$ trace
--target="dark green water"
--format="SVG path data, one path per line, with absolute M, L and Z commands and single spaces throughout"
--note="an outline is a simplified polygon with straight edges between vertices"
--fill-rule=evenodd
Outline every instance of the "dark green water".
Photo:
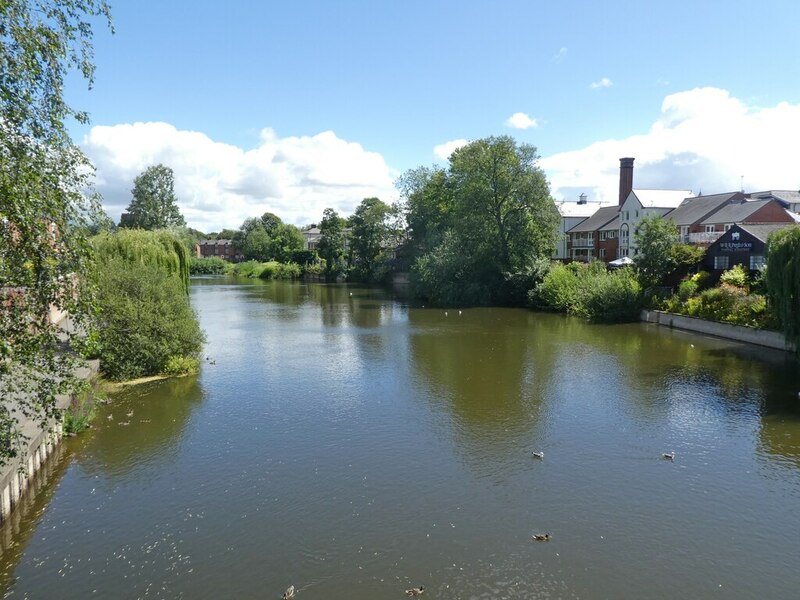
M 208 334 L 207 362 L 198 377 L 144 385 L 118 395 L 112 406 L 102 408 L 95 431 L 66 442 L 46 488 L 2 538 L 0 592 L 11 598 L 277 598 L 290 583 L 296 585 L 298 600 L 403 598 L 406 587 L 425 585 L 427 598 L 796 598 L 800 587 L 800 412 L 796 398 L 800 383 L 797 366 L 780 355 L 645 325 L 594 327 L 564 317 L 507 309 L 413 309 L 371 289 L 276 283 L 237 284 L 209 278 L 193 283 L 192 301 Z M 550 532 L 551 542 L 534 543 L 532 533 Z M 116 425 L 132 409 L 131 426 Z M 660 458 L 666 451 L 676 451 L 674 463 Z M 531 451 L 544 451 L 544 461 L 531 458 Z

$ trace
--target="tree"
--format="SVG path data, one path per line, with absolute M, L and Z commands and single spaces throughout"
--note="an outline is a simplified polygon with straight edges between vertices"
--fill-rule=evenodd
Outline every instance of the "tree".
M 406 173 L 399 182 L 406 204 L 413 254 L 417 257 L 412 270 L 417 293 L 437 303 L 523 303 L 528 296 L 520 280 L 528 281 L 539 270 L 532 268 L 542 256 L 549 256 L 555 240 L 558 215 L 543 172 L 537 165 L 538 156 L 533 146 L 516 143 L 511 137 L 501 136 L 474 141 L 452 153 L 447 171 L 420 168 Z
M 800 312 L 798 308 L 800 304 L 800 226 L 794 226 L 772 233 L 768 239 L 767 250 L 766 285 L 768 298 L 772 309 L 780 322 L 787 339 L 795 344 L 797 350 L 800 351 Z
M 66 120 L 88 121 L 88 115 L 69 106 L 64 99 L 64 79 L 75 70 L 91 85 L 94 73 L 91 24 L 98 19 L 110 23 L 109 8 L 105 0 L 6 0 L 0 4 L 0 188 L 0 395 L 3 399 L 0 412 L 0 465 L 19 452 L 25 439 L 19 427 L 21 419 L 34 419 L 46 428 L 52 417 L 59 417 L 55 395 L 75 391 L 77 382 L 74 376 L 75 356 L 61 349 L 75 340 L 76 334 L 62 329 L 47 318 L 52 307 L 69 313 L 79 331 L 93 307 L 84 280 L 75 274 L 84 273 L 91 254 L 86 240 L 87 218 L 98 205 L 97 199 L 91 192 L 91 164 L 68 137 Z
M 643 218 L 634 233 L 634 238 L 639 251 L 634 260 L 643 286 L 653 286 L 663 282 L 665 278 L 676 269 L 678 254 L 674 251 L 678 241 L 678 229 L 672 222 L 659 215 L 651 215 Z
M 320 257 L 326 261 L 325 268 L 325 273 L 326 279 L 332 279 L 339 275 L 344 269 L 345 241 L 344 232 L 345 220 L 341 218 L 335 210 L 331 208 L 326 208 L 323 213 L 323 218 L 319 226 L 321 237 L 317 247 L 318 252 Z
M 172 169 L 161 164 L 149 167 L 135 178 L 132 191 L 133 199 L 127 209 L 127 215 L 121 222 L 119 226 L 151 230 L 173 227 L 185 227 L 186 223 L 178 208 L 174 188 L 174 174 Z
M 289 224 L 280 223 L 272 229 L 271 233 L 269 246 L 270 258 L 286 264 L 291 261 L 294 253 L 303 249 L 305 243 L 305 239 L 302 234 L 296 226 Z
M 376 197 L 371 197 L 363 200 L 349 220 L 349 224 L 352 228 L 350 248 L 353 257 L 351 261 L 358 279 L 362 281 L 373 281 L 381 277 L 377 267 L 383 256 L 384 243 L 388 235 L 388 230 L 386 221 L 391 211 L 389 206 Z

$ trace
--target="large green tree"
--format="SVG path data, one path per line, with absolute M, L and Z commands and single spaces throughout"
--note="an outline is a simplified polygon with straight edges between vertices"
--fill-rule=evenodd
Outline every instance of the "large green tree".
M 345 246 L 345 237 L 344 230 L 346 222 L 333 208 L 326 208 L 323 213 L 323 218 L 319 226 L 321 237 L 317 247 L 318 255 L 325 260 L 325 274 L 327 279 L 335 278 L 344 268 Z
M 79 273 L 86 273 L 90 252 L 86 237 L 88 222 L 98 206 L 95 198 L 86 194 L 91 184 L 91 164 L 69 138 L 66 125 L 71 119 L 86 123 L 89 116 L 67 104 L 64 98 L 64 79 L 75 70 L 91 84 L 93 77 L 92 25 L 98 20 L 110 24 L 109 8 L 105 0 L 3 0 L 0 4 L 0 236 L 0 398 L 0 464 L 4 464 L 21 449 L 24 438 L 19 427 L 20 420 L 31 417 L 44 425 L 57 414 L 56 395 L 74 390 L 74 355 L 63 350 L 73 339 L 75 330 L 64 331 L 48 317 L 52 309 L 68 312 L 79 329 L 92 306 Z
M 384 260 L 384 245 L 389 237 L 388 218 L 392 209 L 378 198 L 372 197 L 363 199 L 349 220 L 349 224 L 352 229 L 350 240 L 351 260 L 356 278 L 364 282 L 374 281 L 380 278 L 381 274 L 378 267 Z
M 523 302 L 526 296 L 525 284 L 536 262 L 550 253 L 555 241 L 558 215 L 543 172 L 537 165 L 538 156 L 533 146 L 517 143 L 507 135 L 473 141 L 451 154 L 447 170 L 417 169 L 401 177 L 399 184 L 405 202 L 412 247 L 416 258 L 412 270 L 417 294 L 436 302 L 473 304 Z
M 123 217 L 119 226 L 151 230 L 175 227 L 184 227 L 186 223 L 177 205 L 177 199 L 174 189 L 174 173 L 172 169 L 162 164 L 157 164 L 149 167 L 135 178 L 132 193 L 133 198 L 127 209 L 127 215 Z

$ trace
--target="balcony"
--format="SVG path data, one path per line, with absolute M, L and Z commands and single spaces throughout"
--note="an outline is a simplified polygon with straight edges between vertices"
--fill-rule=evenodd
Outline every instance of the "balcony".
M 595 244 L 594 239 L 580 238 L 573 238 L 571 241 L 571 248 L 594 248 Z

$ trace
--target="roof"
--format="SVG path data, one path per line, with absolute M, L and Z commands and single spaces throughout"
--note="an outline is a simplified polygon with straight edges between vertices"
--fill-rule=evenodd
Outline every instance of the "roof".
M 233 242 L 229 239 L 204 239 L 206 240 L 201 240 L 197 243 L 202 246 L 224 246 L 231 245 Z
M 699 222 L 735 199 L 744 199 L 744 195 L 739 192 L 728 193 L 687 198 L 676 208 L 667 214 L 665 217 L 671 220 L 678 226 L 685 226 L 692 225 Z
M 774 200 L 769 200 L 754 200 L 734 203 L 723 207 L 718 211 L 714 213 L 701 222 L 701 224 L 736 223 L 740 223 L 759 210 Z
M 600 231 L 614 230 L 618 230 L 620 226 L 620 217 L 618 212 L 617 215 L 614 219 L 604 226 L 600 227 Z
M 792 190 L 769 190 L 761 192 L 757 192 L 749 194 L 752 199 L 768 199 L 773 198 L 781 202 L 784 206 L 787 204 L 796 204 L 800 203 L 800 192 Z
M 765 243 L 770 234 L 776 231 L 797 225 L 790 223 L 757 223 L 755 224 L 737 224 L 738 227 Z
M 677 208 L 684 200 L 693 195 L 691 190 L 683 190 L 633 189 L 632 191 L 643 208 Z
M 619 206 L 614 205 L 610 206 L 598 208 L 592 216 L 578 224 L 569 230 L 568 233 L 588 232 L 597 230 L 618 218 L 619 212 Z
M 562 217 L 566 218 L 573 217 L 591 217 L 599 207 L 608 206 L 608 204 L 603 204 L 595 202 L 581 204 L 577 202 L 556 202 L 556 207 Z

